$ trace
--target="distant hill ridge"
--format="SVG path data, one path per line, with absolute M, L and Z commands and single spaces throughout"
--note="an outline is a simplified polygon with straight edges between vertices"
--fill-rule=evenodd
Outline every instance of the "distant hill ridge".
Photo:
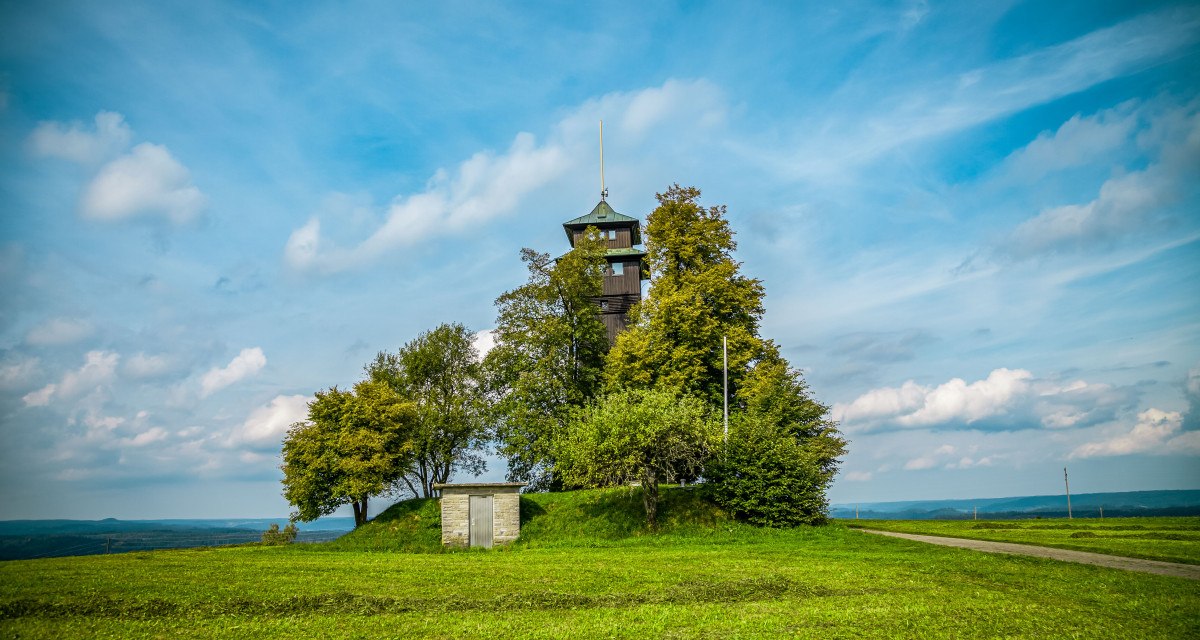
M 856 509 L 859 518 L 872 519 L 939 519 L 973 517 L 976 508 L 979 514 L 993 518 L 1065 517 L 1068 513 L 1065 494 L 1053 495 L 992 498 L 858 503 L 839 503 L 831 506 L 831 516 L 837 518 L 854 518 Z M 1071 494 L 1071 510 L 1076 517 L 1098 517 L 1102 507 L 1106 516 L 1155 516 L 1200 515 L 1200 490 L 1157 490 L 1141 491 Z

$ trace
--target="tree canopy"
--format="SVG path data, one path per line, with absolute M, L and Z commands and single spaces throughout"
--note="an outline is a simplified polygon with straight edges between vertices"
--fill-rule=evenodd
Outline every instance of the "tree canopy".
M 649 389 L 616 391 L 572 412 L 572 417 L 556 447 L 556 469 L 566 486 L 601 487 L 636 482 L 641 484 L 648 526 L 654 528 L 657 524 L 658 484 L 698 476 L 711 451 L 720 443 L 720 427 L 706 404 L 694 397 L 679 396 L 669 391 Z
M 581 406 L 594 397 L 601 385 L 604 360 L 608 345 L 605 329 L 596 312 L 595 298 L 603 293 L 605 243 L 595 228 L 589 228 L 570 252 L 554 261 L 546 254 L 523 248 L 521 256 L 529 271 L 528 283 L 496 298 L 498 312 L 495 345 L 485 360 L 491 397 L 498 452 L 508 460 L 508 480 L 530 482 L 534 487 L 547 488 L 555 485 L 553 441 L 567 419 L 571 408 Z
M 435 495 L 434 484 L 447 482 L 455 469 L 478 475 L 486 465 L 481 453 L 487 438 L 486 407 L 479 356 L 473 344 L 474 334 L 462 324 L 449 323 L 423 333 L 392 354 L 381 352 L 365 368 L 370 380 L 387 386 L 397 395 L 410 401 L 415 406 L 415 418 L 410 432 L 412 453 L 409 465 L 397 479 L 415 496 L 430 497 Z
M 317 394 L 309 406 L 308 419 L 291 425 L 283 444 L 284 495 L 295 508 L 292 520 L 309 521 L 331 513 L 344 504 L 352 504 L 356 527 L 366 522 L 369 496 L 384 492 L 400 478 L 413 459 L 412 430 L 416 421 L 416 407 L 384 383 L 366 381 L 356 384 L 351 392 L 333 387 Z
M 836 423 L 827 418 L 828 408 L 812 399 L 800 372 L 793 369 L 774 351 L 756 363 L 739 392 L 739 411 L 734 415 L 727 441 L 705 468 L 705 491 L 715 502 L 736 516 L 758 525 L 781 526 L 824 523 L 828 508 L 826 491 L 837 472 L 839 457 L 845 454 L 847 443 L 838 432 Z
M 660 205 L 647 217 L 646 242 L 649 264 L 653 277 L 647 298 L 631 311 L 632 326 L 619 335 L 607 361 L 606 389 L 616 389 L 625 386 L 666 388 L 698 397 L 718 407 L 722 403 L 723 389 L 722 336 L 728 339 L 730 391 L 735 394 L 751 363 L 763 355 L 766 343 L 757 335 L 763 308 L 764 291 L 760 281 L 740 274 L 740 263 L 732 259 L 736 244 L 722 205 L 706 208 L 698 205 L 699 189 L 675 185 L 657 197 Z
M 720 407 L 724 399 L 722 338 L 728 338 L 729 404 L 734 423 L 728 440 L 703 470 L 710 496 L 742 517 L 760 524 L 790 524 L 822 521 L 827 508 L 825 492 L 847 447 L 827 413 L 829 408 L 811 399 L 801 373 L 791 368 L 775 343 L 759 336 L 759 324 L 764 311 L 762 282 L 741 274 L 741 264 L 732 258 L 736 243 L 723 206 L 701 207 L 699 189 L 675 185 L 657 196 L 659 205 L 647 218 L 646 237 L 649 264 L 654 275 L 647 298 L 631 312 L 632 327 L 619 336 L 607 359 L 606 389 L 641 388 L 666 389 Z

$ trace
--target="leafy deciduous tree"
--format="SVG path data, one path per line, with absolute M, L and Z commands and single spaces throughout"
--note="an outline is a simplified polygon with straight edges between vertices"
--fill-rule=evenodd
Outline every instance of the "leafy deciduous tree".
M 568 416 L 571 407 L 579 407 L 595 396 L 602 382 L 603 361 L 608 346 L 605 328 L 598 316 L 594 299 L 602 294 L 605 242 L 594 228 L 590 228 L 569 253 L 554 261 L 548 255 L 523 248 L 522 257 L 529 271 L 528 283 L 497 298 L 498 316 L 494 335 L 496 344 L 486 358 L 499 453 L 508 460 L 508 480 L 529 482 L 536 488 L 554 487 L 554 440 Z
M 556 443 L 556 469 L 567 486 L 603 487 L 638 481 L 641 485 L 648 526 L 657 527 L 658 484 L 697 475 L 714 447 L 720 442 L 720 428 L 706 404 L 694 397 L 679 397 L 667 390 L 620 390 L 600 398 L 594 403 L 574 411 L 563 435 Z
M 475 474 L 484 471 L 485 463 L 480 453 L 486 440 L 486 406 L 478 353 L 473 344 L 473 333 L 461 324 L 451 322 L 421 334 L 392 355 L 381 351 L 365 369 L 371 381 L 385 385 L 398 395 L 414 402 L 416 418 L 411 433 L 412 454 L 410 467 L 404 469 L 399 480 L 415 495 L 430 497 L 435 495 L 434 484 L 445 483 L 456 469 Z
M 657 197 L 660 205 L 647 217 L 646 242 L 650 269 L 654 275 L 647 298 L 631 311 L 632 326 L 619 336 L 608 357 L 606 386 L 609 390 L 626 386 L 667 388 L 698 397 L 719 407 L 723 394 L 722 336 L 728 337 L 730 388 L 734 394 L 751 363 L 764 353 L 764 341 L 758 337 L 764 291 L 760 281 L 740 274 L 740 264 L 732 258 L 736 243 L 723 206 L 706 208 L 698 205 L 699 189 L 675 185 Z
M 317 394 L 309 406 L 308 420 L 293 424 L 283 442 L 284 495 L 297 510 L 291 515 L 293 520 L 309 521 L 331 513 L 343 504 L 352 504 L 356 527 L 366 522 L 369 496 L 382 493 L 395 483 L 410 463 L 413 451 L 411 433 L 415 420 L 416 408 L 383 383 L 365 381 L 357 384 L 352 391 L 343 391 L 335 387 Z
M 700 207 L 699 190 L 675 185 L 658 196 L 659 206 L 649 215 L 646 230 L 648 258 L 654 277 L 647 299 L 632 312 L 633 326 L 619 337 L 608 356 L 606 388 L 667 388 L 720 406 L 724 394 L 722 337 L 728 337 L 730 402 L 736 425 L 725 449 L 703 472 L 714 497 L 739 514 L 758 523 L 789 524 L 820 521 L 826 512 L 825 491 L 847 446 L 826 414 L 829 409 L 809 397 L 802 375 L 790 368 L 774 343 L 759 336 L 759 323 L 764 310 L 762 283 L 740 274 L 740 264 L 732 258 L 737 245 L 723 207 Z

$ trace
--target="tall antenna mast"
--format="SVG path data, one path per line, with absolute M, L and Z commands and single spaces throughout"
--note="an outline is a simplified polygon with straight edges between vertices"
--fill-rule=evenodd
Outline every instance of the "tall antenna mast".
M 601 200 L 605 201 L 608 194 L 607 189 L 605 185 L 604 166 L 603 135 L 603 122 L 601 119 L 599 128 L 600 134 L 600 166 L 601 188 Z

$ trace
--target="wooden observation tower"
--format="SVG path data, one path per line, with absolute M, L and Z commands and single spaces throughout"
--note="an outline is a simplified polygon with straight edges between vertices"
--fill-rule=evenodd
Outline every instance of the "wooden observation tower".
M 641 300 L 641 281 L 650 279 L 645 251 L 635 247 L 642 243 L 639 220 L 616 212 L 606 201 L 608 193 L 604 183 L 603 158 L 603 129 L 601 121 L 600 130 L 601 193 L 600 201 L 589 214 L 562 223 L 572 248 L 588 227 L 596 227 L 607 243 L 605 274 L 603 278 L 603 293 L 597 300 L 601 319 L 606 327 L 609 344 L 613 344 L 618 334 L 625 329 L 628 323 L 627 313 L 633 305 Z

